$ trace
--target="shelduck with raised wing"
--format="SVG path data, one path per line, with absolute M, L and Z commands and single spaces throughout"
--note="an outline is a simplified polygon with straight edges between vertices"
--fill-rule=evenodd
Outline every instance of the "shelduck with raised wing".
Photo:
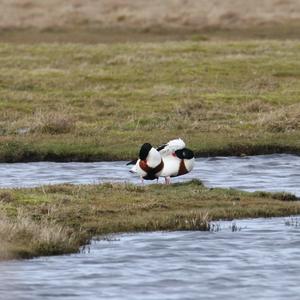
M 165 183 L 168 184 L 170 183 L 170 178 L 180 176 L 189 173 L 193 169 L 195 161 L 194 155 L 193 151 L 187 148 L 183 140 L 179 138 L 179 139 L 172 140 L 165 144 L 157 148 L 162 157 L 164 164 L 164 166 L 159 176 L 165 178 Z
M 157 179 L 164 176 L 166 185 L 170 183 L 170 178 L 180 176 L 189 173 L 193 169 L 195 161 L 194 155 L 193 151 L 187 148 L 183 140 L 181 138 L 172 140 L 167 143 L 160 146 L 156 149 L 149 143 L 145 143 L 141 148 L 139 154 L 139 159 L 131 162 L 126 165 L 133 164 L 134 165 L 129 172 L 136 173 L 140 176 L 142 180 L 152 180 Z

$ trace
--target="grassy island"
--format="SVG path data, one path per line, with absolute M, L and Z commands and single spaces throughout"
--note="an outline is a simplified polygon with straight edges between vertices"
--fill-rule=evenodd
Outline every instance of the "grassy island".
M 300 203 L 295 196 L 284 193 L 270 193 L 260 192 L 250 193 L 229 189 L 207 188 L 198 181 L 191 181 L 183 184 L 139 186 L 125 184 L 73 185 L 61 185 L 47 186 L 31 189 L 16 189 L 0 190 L 0 210 L 1 214 L 0 225 L 0 259 L 27 258 L 43 255 L 53 255 L 76 252 L 94 236 L 108 236 L 113 233 L 150 231 L 159 230 L 211 230 L 211 221 L 245 218 L 281 216 L 300 214 Z

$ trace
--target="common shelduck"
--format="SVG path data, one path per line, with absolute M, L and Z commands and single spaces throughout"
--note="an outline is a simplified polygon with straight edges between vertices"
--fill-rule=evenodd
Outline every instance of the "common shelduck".
M 131 169 L 130 172 L 139 174 L 142 180 L 152 180 L 157 179 L 164 176 L 166 185 L 170 183 L 170 178 L 183 175 L 189 173 L 193 169 L 195 160 L 193 151 L 187 148 L 183 140 L 181 139 L 174 139 L 165 144 L 161 145 L 156 150 L 150 143 L 145 143 L 141 148 L 139 154 L 139 159 L 131 162 L 126 165 L 135 164 Z
M 135 173 L 136 173 L 141 177 L 142 183 L 144 179 L 147 180 L 151 180 L 158 179 L 162 170 L 164 166 L 164 162 L 163 162 L 161 154 L 150 144 L 146 143 L 142 145 L 142 146 L 139 153 L 139 158 L 137 161 L 133 161 L 127 164 L 127 165 L 136 163 L 135 164 L 130 170 L 130 172 Z
M 162 157 L 164 164 L 163 168 L 159 175 L 161 177 L 165 177 L 165 183 L 168 184 L 170 183 L 170 178 L 180 176 L 189 173 L 193 169 L 195 161 L 194 154 L 192 150 L 188 149 L 182 139 L 176 139 L 168 142 L 168 143 L 161 146 L 157 148 Z

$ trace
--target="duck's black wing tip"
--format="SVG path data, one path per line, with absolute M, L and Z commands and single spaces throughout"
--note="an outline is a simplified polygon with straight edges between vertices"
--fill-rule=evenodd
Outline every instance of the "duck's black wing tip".
M 158 152 L 164 149 L 167 145 L 168 144 L 165 144 L 161 145 L 155 149 L 158 151 Z
M 134 160 L 129 162 L 125 165 L 135 165 L 137 161 L 137 159 Z

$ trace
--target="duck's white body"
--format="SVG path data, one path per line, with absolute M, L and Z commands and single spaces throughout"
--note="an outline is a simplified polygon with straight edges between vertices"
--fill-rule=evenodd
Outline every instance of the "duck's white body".
M 181 139 L 174 139 L 156 149 L 147 143 L 143 145 L 140 151 L 139 158 L 131 169 L 130 172 L 139 174 L 142 179 L 146 179 L 150 180 L 157 179 L 160 177 L 164 177 L 166 183 L 170 183 L 170 178 L 183 175 L 189 173 L 193 169 L 195 161 L 193 152 L 185 147 L 185 142 Z
M 162 177 L 172 177 L 177 175 L 179 169 L 180 161 L 181 161 L 178 157 L 171 155 L 163 156 L 164 166 L 160 175 Z
M 163 162 L 164 162 L 164 166 L 160 174 L 160 176 L 165 178 L 165 182 L 168 183 L 170 182 L 170 178 L 183 175 L 188 173 L 192 170 L 194 166 L 195 160 L 193 155 L 187 159 L 183 157 L 179 157 L 178 154 L 181 156 L 180 153 L 186 149 L 185 146 L 186 146 L 183 140 L 179 138 L 179 139 L 172 140 L 159 148 L 163 148 L 159 151 L 162 156 Z M 191 151 L 188 148 L 187 151 Z
M 153 169 L 160 165 L 162 161 L 162 158 L 160 154 L 156 149 L 152 147 L 147 156 L 146 160 L 144 160 L 138 159 L 135 165 L 131 168 L 130 172 L 135 173 L 136 173 L 142 178 L 146 177 L 148 173 L 147 172 L 145 167 L 142 167 L 146 164 L 148 167 Z M 161 170 L 155 174 L 157 178 L 160 176 Z
M 174 177 L 182 175 L 184 175 L 179 173 L 180 169 L 180 164 L 182 164 L 182 160 L 176 156 L 170 155 L 163 157 L 164 166 L 159 176 L 162 177 Z M 191 159 L 184 159 L 183 162 L 185 166 L 187 172 L 184 174 L 188 173 L 193 169 L 195 163 L 195 159 L 193 158 Z

